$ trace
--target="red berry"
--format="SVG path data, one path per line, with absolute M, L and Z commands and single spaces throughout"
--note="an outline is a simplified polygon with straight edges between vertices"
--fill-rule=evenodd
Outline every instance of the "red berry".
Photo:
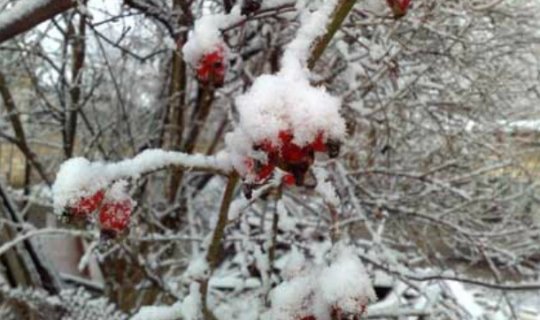
M 293 174 L 288 173 L 282 177 L 282 183 L 288 186 L 291 186 L 295 184 L 296 182 L 296 180 Z
M 272 173 L 275 168 L 275 164 L 271 163 L 266 163 L 268 164 L 261 164 L 259 168 L 257 168 L 255 173 L 256 173 L 257 182 L 264 182 Z
M 212 84 L 217 87 L 222 86 L 224 82 L 226 70 L 226 65 L 224 59 L 224 50 L 221 46 L 214 50 L 205 54 L 201 58 L 197 67 L 197 77 L 200 82 L 206 84 Z
M 115 202 L 113 201 L 104 203 L 101 208 L 99 214 L 99 219 L 100 225 L 102 230 L 121 232 L 128 226 L 133 206 L 131 199 L 125 199 L 120 201 Z
M 281 130 L 280 132 L 279 130 L 278 137 L 279 139 L 282 144 L 286 144 L 290 143 L 293 139 L 294 137 L 291 131 L 287 130 Z
M 312 143 L 311 145 L 312 149 L 316 152 L 325 152 L 327 151 L 327 147 L 325 143 L 324 135 L 321 131 L 320 133 L 318 133 L 315 139 Z
M 256 145 L 255 145 L 254 149 L 257 150 L 261 150 L 269 154 L 277 153 L 277 150 L 270 140 L 266 139 L 260 143 Z
M 100 190 L 91 196 L 83 197 L 77 202 L 75 206 L 71 207 L 71 213 L 76 216 L 85 216 L 90 214 L 96 210 L 101 204 L 104 198 L 105 194 L 104 190 Z
M 303 148 L 298 146 L 298 145 L 291 143 L 282 146 L 281 151 L 282 159 L 287 163 L 295 163 L 302 162 L 307 156 L 309 152 L 308 148 Z
M 310 315 L 306 316 L 304 316 L 298 320 L 318 320 L 314 317 L 316 316 Z
M 265 181 L 272 173 L 276 166 L 276 160 L 269 157 L 267 163 L 263 163 L 258 160 L 253 159 L 249 158 L 244 159 L 244 163 L 246 167 L 246 171 L 250 174 L 254 176 L 255 183 L 261 183 Z
M 399 18 L 404 16 L 407 12 L 410 5 L 411 0 L 387 0 L 387 3 L 393 13 L 395 18 Z

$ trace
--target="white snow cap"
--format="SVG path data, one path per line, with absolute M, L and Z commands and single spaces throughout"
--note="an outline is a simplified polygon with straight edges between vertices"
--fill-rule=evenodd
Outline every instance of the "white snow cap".
M 54 197 L 53 201 L 55 213 L 60 214 L 65 207 L 73 206 L 80 198 L 92 195 L 107 185 L 107 181 L 105 177 L 100 176 L 100 165 L 91 162 L 84 158 L 71 158 L 61 165 L 54 184 L 52 188 Z
M 320 288 L 324 301 L 330 305 L 339 307 L 342 311 L 350 313 L 358 312 L 360 306 L 365 306 L 369 303 L 377 299 L 370 280 L 362 263 L 351 247 L 343 247 L 338 249 L 339 251 L 335 258 L 329 266 L 323 269 L 320 275 Z
M 312 276 L 301 276 L 285 282 L 280 285 L 273 290 L 271 295 L 272 303 L 272 319 L 297 319 L 297 317 L 303 317 L 312 314 L 311 308 L 314 303 L 314 297 L 313 293 L 315 290 Z
M 132 205 L 135 205 L 128 192 L 128 182 L 125 180 L 120 180 L 115 182 L 114 182 L 108 190 L 107 189 L 106 197 L 108 201 L 119 202 L 125 201 L 128 200 L 132 202 Z
M 329 266 L 316 266 L 302 274 L 281 284 L 272 291 L 272 319 L 292 319 L 312 315 L 319 320 L 330 320 L 330 315 L 332 308 L 336 308 L 345 313 L 357 314 L 363 311 L 362 307 L 375 300 L 376 296 L 370 280 L 362 263 L 355 253 L 353 248 L 338 244 L 336 248 L 337 253 Z
M 231 161 L 236 170 L 243 176 L 247 173 L 245 157 L 258 158 L 252 149 L 253 145 L 265 141 L 271 142 L 275 145 L 279 145 L 279 131 L 290 131 L 294 137 L 292 142 L 301 147 L 313 142 L 319 133 L 323 133 L 325 138 L 339 140 L 343 139 L 346 133 L 345 121 L 340 114 L 341 101 L 327 92 L 324 88 L 312 86 L 308 80 L 309 72 L 306 67 L 311 46 L 317 37 L 323 34 L 329 18 L 336 5 L 337 0 L 329 0 L 323 2 L 317 11 L 313 12 L 304 9 L 302 14 L 301 25 L 296 37 L 287 47 L 281 62 L 281 71 L 275 75 L 263 75 L 257 78 L 250 89 L 244 94 L 236 98 L 236 104 L 239 116 L 239 121 L 234 131 L 226 136 L 227 148 L 231 155 Z
M 200 291 L 200 284 L 195 282 L 190 285 L 190 290 L 189 295 L 186 296 L 182 302 L 178 302 L 169 306 L 146 306 L 141 308 L 139 312 L 132 317 L 131 320 L 176 320 L 180 318 L 184 320 L 198 320 L 202 318 L 201 298 Z
M 279 131 L 291 131 L 294 136 L 293 142 L 299 146 L 304 146 L 314 141 L 319 133 L 324 133 L 325 137 L 340 140 L 344 138 L 346 130 L 344 120 L 339 113 L 341 104 L 340 99 L 332 96 L 323 88 L 311 86 L 307 79 L 292 78 L 278 74 L 279 75 L 264 75 L 256 79 L 250 90 L 236 99 L 236 105 L 240 117 L 238 125 L 233 132 L 227 135 L 226 142 L 234 167 L 242 174 L 245 169 L 245 156 L 254 157 L 252 146 L 263 141 L 270 141 L 275 145 L 279 145 Z
M 119 179 L 136 178 L 142 174 L 173 165 L 187 168 L 194 167 L 203 167 L 226 171 L 231 169 L 229 155 L 222 151 L 214 156 L 207 156 L 200 154 L 188 154 L 158 149 L 148 149 L 133 158 L 113 163 L 101 162 L 102 161 L 92 162 L 84 158 L 73 158 L 66 161 L 61 165 L 54 184 L 52 188 L 54 209 L 57 214 L 61 214 L 64 208 L 74 205 L 80 198 L 92 195 L 99 190 L 103 189 Z
M 220 48 L 226 51 L 226 46 L 224 45 L 220 29 L 227 27 L 240 18 L 241 14 L 241 7 L 237 4 L 229 14 L 219 14 L 207 15 L 200 18 L 195 22 L 194 29 L 190 32 L 188 40 L 182 49 L 184 61 L 193 67 L 196 67 L 204 54 L 208 53 Z

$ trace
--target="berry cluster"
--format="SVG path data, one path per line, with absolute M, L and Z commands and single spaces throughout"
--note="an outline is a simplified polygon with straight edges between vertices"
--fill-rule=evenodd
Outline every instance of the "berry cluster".
M 225 61 L 225 50 L 223 46 L 219 45 L 216 49 L 204 54 L 200 59 L 196 69 L 197 77 L 198 81 L 202 84 L 208 86 L 220 87 L 223 86 L 227 68 Z
M 67 214 L 78 219 L 92 220 L 94 213 L 97 213 L 97 218 L 101 230 L 103 234 L 109 237 L 113 237 L 126 230 L 129 224 L 130 218 L 133 208 L 133 201 L 130 197 L 126 195 L 122 197 L 112 196 L 110 191 L 100 190 L 88 196 L 83 196 L 76 200 L 73 205 L 68 206 Z
M 387 0 L 387 3 L 391 10 L 392 10 L 393 14 L 396 19 L 400 18 L 406 15 L 410 5 L 411 1 L 412 0 Z
M 254 186 L 265 183 L 270 177 L 277 166 L 288 174 L 283 176 L 282 181 L 285 185 L 292 185 L 303 186 L 306 175 L 314 161 L 315 157 L 315 152 L 325 152 L 332 158 L 338 157 L 340 144 L 337 140 L 328 139 L 323 132 L 319 132 L 313 141 L 304 146 L 300 146 L 294 143 L 294 134 L 289 130 L 283 130 L 278 133 L 278 145 L 269 140 L 265 140 L 252 146 L 254 150 L 265 154 L 265 159 L 263 160 L 246 157 L 245 162 L 248 173 L 252 179 L 251 183 L 245 183 L 244 192 L 247 198 L 251 198 L 251 192 Z

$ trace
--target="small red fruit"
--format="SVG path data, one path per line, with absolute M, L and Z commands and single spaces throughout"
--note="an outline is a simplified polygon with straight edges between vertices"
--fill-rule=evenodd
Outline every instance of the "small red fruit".
M 82 197 L 74 206 L 69 209 L 71 213 L 76 216 L 86 216 L 98 209 L 102 202 L 104 198 L 105 194 L 104 190 L 99 190 L 99 191 L 90 196 Z
M 197 77 L 200 82 L 206 85 L 212 84 L 216 87 L 221 87 L 224 83 L 225 76 L 226 70 L 226 65 L 224 60 L 225 56 L 223 47 L 220 46 L 215 50 L 205 54 L 201 58 L 197 67 Z
M 311 315 L 307 315 L 309 316 L 305 316 L 301 318 L 299 319 L 301 320 L 316 320 L 315 316 Z
M 296 182 L 296 180 L 293 174 L 288 173 L 282 177 L 282 182 L 284 185 L 291 186 L 295 184 Z
M 411 0 L 387 0 L 388 5 L 392 11 L 395 18 L 400 18 L 407 14 L 408 9 L 410 5 Z
M 109 231 L 120 232 L 124 230 L 128 226 L 133 206 L 131 199 L 125 199 L 117 202 L 113 201 L 104 203 L 100 209 L 99 215 L 99 219 L 100 225 L 102 230 Z
M 327 151 L 327 147 L 325 143 L 324 135 L 321 131 L 320 133 L 318 133 L 315 139 L 312 143 L 311 145 L 314 151 L 317 152 L 325 152 Z
M 263 182 L 271 175 L 275 168 L 275 164 L 273 163 L 261 164 L 257 161 L 255 167 L 255 172 L 257 180 L 256 182 Z

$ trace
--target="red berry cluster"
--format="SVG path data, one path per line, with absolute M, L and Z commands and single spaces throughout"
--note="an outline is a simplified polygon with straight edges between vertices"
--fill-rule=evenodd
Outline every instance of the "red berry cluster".
M 98 218 L 100 227 L 103 233 L 113 236 L 127 229 L 130 219 L 131 213 L 133 209 L 133 201 L 129 198 L 121 200 L 113 200 L 105 197 L 106 193 L 104 190 L 100 190 L 89 196 L 82 197 L 73 205 L 68 208 L 69 213 L 75 217 L 89 219 L 94 212 L 98 211 Z
M 406 15 L 410 5 L 411 1 L 412 0 L 387 0 L 388 5 L 392 11 L 395 18 L 400 18 Z
M 123 199 L 125 200 L 114 202 L 106 202 L 101 206 L 99 214 L 99 222 L 102 230 L 113 231 L 114 233 L 119 232 L 125 230 L 129 223 L 131 214 L 133 207 L 131 199 Z
M 200 83 L 204 85 L 211 85 L 215 87 L 219 87 L 223 86 L 226 72 L 227 68 L 225 61 L 225 51 L 223 46 L 219 46 L 214 50 L 204 54 L 199 61 L 196 69 L 197 77 Z
M 253 184 L 248 184 L 244 191 L 247 198 L 251 198 L 251 191 L 254 185 L 259 185 L 267 181 L 276 167 L 278 167 L 288 173 L 282 178 L 282 182 L 286 185 L 291 185 L 295 184 L 299 186 L 304 185 L 305 177 L 314 161 L 315 156 L 315 152 L 327 152 L 330 157 L 336 157 L 339 153 L 339 142 L 326 138 L 324 132 L 320 132 L 312 142 L 304 146 L 300 146 L 294 143 L 294 134 L 289 130 L 283 130 L 278 133 L 278 145 L 274 144 L 269 140 L 265 140 L 253 146 L 254 150 L 265 152 L 266 158 L 266 162 L 251 158 L 246 158 L 245 163 L 249 173 L 253 178 Z
M 100 190 L 92 195 L 86 197 L 82 197 L 76 204 L 76 205 L 70 208 L 70 212 L 75 216 L 80 217 L 85 217 L 89 215 L 93 212 L 97 210 L 103 201 L 105 194 L 105 190 Z

